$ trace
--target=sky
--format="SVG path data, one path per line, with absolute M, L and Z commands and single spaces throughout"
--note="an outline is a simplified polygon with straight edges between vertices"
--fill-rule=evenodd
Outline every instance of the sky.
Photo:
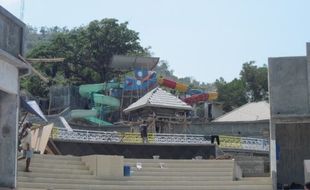
M 305 0 L 186 0 L 67 0 L 24 0 L 24 22 L 36 27 L 47 26 L 56 26 L 72 28 L 87 24 L 91 21 L 106 18 L 115 18 L 122 22 L 129 21 L 129 28 L 139 32 L 141 43 L 144 47 L 151 46 L 152 55 L 167 61 L 178 77 L 190 76 L 199 81 L 210 83 L 221 77 L 228 81 L 238 78 L 243 63 L 254 60 L 259 67 L 268 63 L 268 57 L 297 56 L 302 56 L 306 54 L 306 42 L 310 42 L 310 25 L 308 24 L 310 16 L 310 1 Z M 0 5 L 7 9 L 17 17 L 20 17 L 21 0 L 0 0 Z

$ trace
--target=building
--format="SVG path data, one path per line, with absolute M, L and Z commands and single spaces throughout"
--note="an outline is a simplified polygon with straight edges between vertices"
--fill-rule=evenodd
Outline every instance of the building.
M 310 159 L 310 151 L 309 147 L 310 141 L 309 135 L 310 135 L 310 65 L 310 43 L 307 43 L 307 56 L 283 57 L 269 58 L 269 85 L 271 116 L 271 123 L 270 127 L 271 139 L 270 145 L 271 149 L 271 170 L 274 183 L 288 184 L 295 183 L 304 184 L 304 168 L 303 163 L 305 159 Z
M 16 188 L 16 157 L 18 117 L 19 111 L 19 77 L 24 75 L 29 74 L 29 66 L 18 59 L 18 54 L 23 55 L 24 35 L 25 25 L 14 16 L 0 6 L 0 74 L 1 78 L 0 83 L 0 156 L 0 188 Z
M 262 138 L 269 139 L 269 128 L 270 112 L 269 103 L 265 101 L 261 101 L 259 102 L 254 102 L 248 103 L 225 114 L 217 118 L 211 122 L 203 124 L 193 124 L 190 128 L 190 133 L 210 135 L 211 134 L 236 136 L 249 137 Z
M 170 93 L 158 87 L 157 87 L 146 94 L 138 100 L 125 109 L 124 112 L 129 115 L 130 120 L 134 120 L 133 121 L 141 119 L 148 120 L 152 122 L 153 130 L 155 132 L 174 132 L 179 131 L 181 127 L 184 132 L 188 126 L 187 117 L 187 113 L 192 110 L 192 107 Z
M 244 122 L 263 121 L 269 121 L 270 119 L 270 107 L 268 102 L 264 101 L 259 101 L 261 102 L 252 102 L 248 103 L 225 114 L 215 119 L 213 122 Z

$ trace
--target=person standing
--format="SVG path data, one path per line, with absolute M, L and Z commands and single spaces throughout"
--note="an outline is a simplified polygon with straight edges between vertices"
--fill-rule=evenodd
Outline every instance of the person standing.
M 29 170 L 32 154 L 33 156 L 33 151 L 31 145 L 32 137 L 31 128 L 32 124 L 28 122 L 27 122 L 23 124 L 23 127 L 20 136 L 23 153 L 23 157 L 18 160 L 25 159 L 26 157 L 26 163 L 25 172 L 32 172 Z
M 304 185 L 304 189 L 306 190 L 310 190 L 310 182 L 308 182 Z
M 140 131 L 141 137 L 143 141 L 143 143 L 147 143 L 148 142 L 147 135 L 147 126 L 148 128 L 146 121 L 142 121 L 144 122 L 140 125 Z

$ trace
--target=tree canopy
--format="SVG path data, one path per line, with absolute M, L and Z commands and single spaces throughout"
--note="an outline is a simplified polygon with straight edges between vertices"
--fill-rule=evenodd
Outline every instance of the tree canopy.
M 57 28 L 54 30 L 46 30 L 54 35 L 49 35 L 48 41 L 43 36 L 47 34 L 45 30 L 39 32 L 43 38 L 37 45 L 29 51 L 27 56 L 33 58 L 46 58 L 61 57 L 65 58 L 64 63 L 54 64 L 42 64 L 37 66 L 38 69 L 44 72 L 47 77 L 54 78 L 53 81 L 73 84 L 94 83 L 104 82 L 113 79 L 117 74 L 110 71 L 108 66 L 113 55 L 148 55 L 149 53 L 147 48 L 143 48 L 140 44 L 139 33 L 128 28 L 128 22 L 120 23 L 115 19 L 104 19 L 100 21 L 96 20 L 91 22 L 86 26 L 82 26 L 71 30 L 60 30 Z M 41 95 L 43 90 L 38 89 L 39 81 L 35 75 L 22 82 L 22 86 L 26 88 L 35 95 Z M 30 47 L 35 45 L 27 43 Z M 31 39 L 36 39 L 34 34 Z
M 268 98 L 268 79 L 267 74 L 268 76 L 267 66 L 265 65 L 261 67 L 256 66 L 254 61 L 249 61 L 251 62 L 244 63 L 241 72 L 240 71 L 241 80 L 245 82 L 247 92 L 247 96 L 249 101 L 257 101 L 264 100 Z
M 252 102 L 264 100 L 268 99 L 268 80 L 267 76 L 268 74 L 266 64 L 261 67 L 256 66 L 254 61 L 250 61 L 245 63 L 244 62 L 242 69 L 240 73 L 240 78 L 238 79 L 236 78 L 230 82 L 227 82 L 222 78 L 216 80 L 215 85 L 218 91 L 219 95 L 218 101 L 223 102 L 224 111 L 230 111 L 234 108 L 238 107 L 248 102 Z
M 216 80 L 215 85 L 217 89 L 219 95 L 218 97 L 218 101 L 223 102 L 223 107 L 224 111 L 230 111 L 234 108 L 238 107 L 246 103 L 247 102 L 246 93 L 246 88 L 244 82 L 241 80 L 236 78 L 230 82 L 227 82 L 222 78 Z

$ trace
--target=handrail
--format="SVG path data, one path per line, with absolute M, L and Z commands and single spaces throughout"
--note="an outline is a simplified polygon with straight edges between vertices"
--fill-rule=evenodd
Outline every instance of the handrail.
M 139 133 L 124 132 L 98 131 L 85 130 L 77 129 L 73 129 L 73 131 L 69 131 L 63 128 L 53 128 L 51 136 L 52 139 L 58 139 L 70 141 L 87 142 L 101 142 L 124 143 L 142 143 L 142 139 Z M 210 136 L 208 136 L 197 134 L 179 134 L 157 133 L 148 133 L 148 142 L 151 144 L 211 144 L 211 140 Z M 263 139 L 248 137 L 223 136 L 219 135 L 220 143 L 219 147 L 224 148 L 241 149 L 248 150 L 269 151 L 269 140 Z

